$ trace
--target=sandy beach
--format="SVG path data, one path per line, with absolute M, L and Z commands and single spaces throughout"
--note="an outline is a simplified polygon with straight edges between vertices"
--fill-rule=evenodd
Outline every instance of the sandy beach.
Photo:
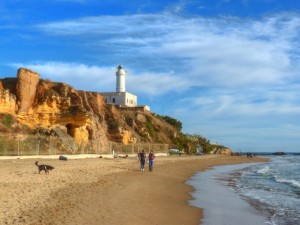
M 83 224 L 96 225 L 119 225 L 152 224 L 162 225 L 175 224 L 197 225 L 202 217 L 201 209 L 188 205 L 188 200 L 192 197 L 189 193 L 194 190 L 185 183 L 195 172 L 204 170 L 216 165 L 223 165 L 250 162 L 267 161 L 263 158 L 254 158 L 208 155 L 201 156 L 186 156 L 156 157 L 153 173 L 139 171 L 139 161 L 134 157 L 125 159 L 121 158 L 111 159 L 98 158 L 92 159 L 73 159 L 66 161 L 56 159 L 19 159 L 0 160 L 0 168 L 1 172 L 0 183 L 1 187 L 0 192 L 0 224 L 52 225 L 69 224 L 79 225 Z M 40 175 L 37 168 L 34 164 L 36 160 L 41 164 L 49 164 L 56 168 L 47 175 L 42 171 Z

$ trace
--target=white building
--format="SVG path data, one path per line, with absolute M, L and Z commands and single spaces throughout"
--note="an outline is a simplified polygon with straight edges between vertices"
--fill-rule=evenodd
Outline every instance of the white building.
M 138 102 L 137 101 L 137 96 L 132 94 L 128 92 L 126 92 L 126 87 L 125 89 L 126 83 L 126 72 L 123 68 L 121 64 L 117 67 L 116 76 L 116 92 L 107 92 L 101 93 L 105 98 L 106 103 L 111 104 L 113 104 L 122 107 L 122 106 L 133 107 L 137 107 Z
M 109 104 L 112 104 L 120 106 L 128 106 L 133 107 L 137 106 L 137 96 L 134 95 L 130 93 L 126 92 L 104 92 L 106 93 L 101 93 L 105 98 L 105 102 Z

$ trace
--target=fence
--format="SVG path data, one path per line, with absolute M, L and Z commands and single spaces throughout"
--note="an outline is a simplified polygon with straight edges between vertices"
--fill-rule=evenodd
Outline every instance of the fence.
M 114 151 L 115 152 L 119 154 L 134 154 L 142 150 L 145 150 L 146 153 L 151 151 L 152 150 L 156 153 L 167 153 L 168 151 L 168 144 L 159 144 L 147 143 L 129 144 L 125 145 L 121 143 L 109 142 L 109 148 L 112 152 L 113 149 Z
M 0 156 L 13 156 L 36 155 L 50 155 L 73 154 L 112 154 L 113 151 L 119 154 L 134 154 L 142 150 L 148 151 L 152 150 L 157 153 L 167 153 L 168 149 L 168 144 L 151 144 L 147 143 L 129 144 L 125 145 L 121 143 L 109 142 L 104 146 L 100 140 L 91 140 L 87 143 L 78 146 L 74 149 L 70 151 L 64 144 L 64 140 L 56 136 L 28 135 L 0 135 Z

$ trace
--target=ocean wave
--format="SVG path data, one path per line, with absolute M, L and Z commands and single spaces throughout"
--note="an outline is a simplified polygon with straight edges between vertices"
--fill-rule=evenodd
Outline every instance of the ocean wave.
M 267 175 L 270 173 L 270 167 L 267 166 L 263 168 L 256 171 L 258 174 Z
M 297 188 L 300 188 L 300 182 L 295 180 L 291 180 L 275 176 L 275 181 L 279 183 L 289 184 L 290 185 Z

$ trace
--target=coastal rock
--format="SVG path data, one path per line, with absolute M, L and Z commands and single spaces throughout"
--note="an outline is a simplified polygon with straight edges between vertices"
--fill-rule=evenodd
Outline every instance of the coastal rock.
M 24 68 L 20 68 L 17 73 L 17 77 L 0 79 L 0 110 L 1 118 L 6 118 L 5 122 L 0 123 L 0 130 L 7 132 L 15 132 L 9 129 L 16 129 L 18 133 L 39 133 L 49 135 L 55 135 L 61 138 L 62 141 L 67 140 L 64 146 L 76 145 L 78 150 L 82 147 L 94 145 L 99 149 L 104 149 L 110 144 L 109 141 L 117 142 L 125 144 L 136 143 L 150 143 L 169 144 L 170 146 L 186 148 L 187 142 L 193 142 L 194 146 L 199 145 L 199 140 L 202 139 L 198 137 L 191 141 L 184 136 L 178 128 L 158 115 L 149 111 L 116 106 L 112 104 L 105 103 L 105 99 L 101 94 L 96 92 L 82 91 L 77 90 L 68 84 L 41 79 L 39 74 L 29 69 Z M 204 148 L 209 144 L 207 140 L 203 139 L 203 144 Z
M 17 81 L 18 79 L 16 90 L 17 94 L 18 108 L 19 108 L 18 112 L 21 113 L 27 113 L 31 107 L 34 101 L 36 92 L 36 89 L 40 79 L 40 75 L 37 73 L 31 70 L 23 68 L 20 68 L 17 73 Z
M 137 113 L 136 118 L 136 120 L 137 122 L 146 123 L 147 120 L 146 119 L 145 115 L 144 115 L 141 113 Z
M 231 155 L 232 154 L 232 150 L 228 148 L 215 148 L 213 152 L 215 154 L 227 155 Z
M 11 94 L 9 90 L 7 89 L 1 89 L 1 86 L 0 89 L 0 112 L 4 113 L 13 114 L 15 113 L 16 109 L 16 99 L 15 95 Z M 1 84 L 2 88 L 4 87 Z

